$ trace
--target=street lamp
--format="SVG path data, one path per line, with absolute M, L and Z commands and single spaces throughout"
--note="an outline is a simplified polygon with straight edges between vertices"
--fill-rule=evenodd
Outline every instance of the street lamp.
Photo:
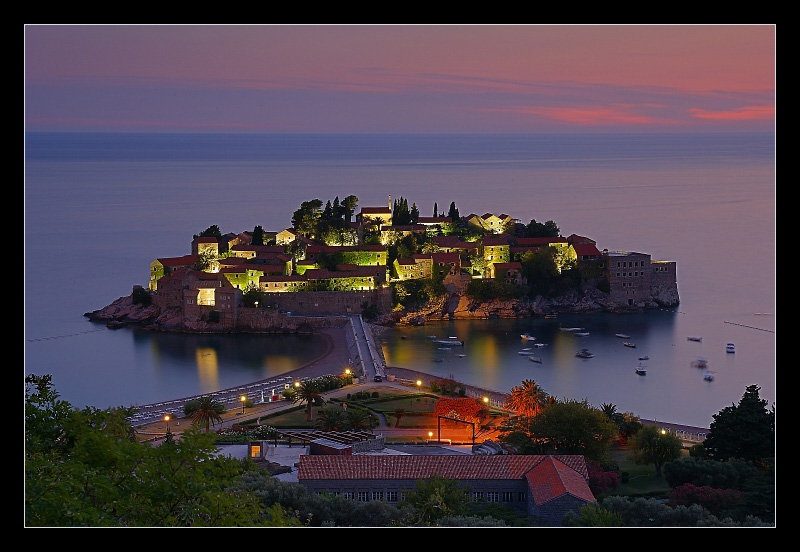
M 169 423 L 170 417 L 169 415 L 165 415 L 164 418 L 165 423 L 166 421 L 166 427 L 168 433 L 169 431 Z
M 246 413 L 245 412 L 245 406 L 246 396 L 242 395 L 240 398 L 240 399 L 242 403 L 242 414 Z

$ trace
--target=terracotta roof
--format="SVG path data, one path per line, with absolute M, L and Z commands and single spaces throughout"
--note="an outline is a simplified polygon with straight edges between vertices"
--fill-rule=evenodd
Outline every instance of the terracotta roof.
M 517 262 L 510 262 L 506 263 L 493 263 L 494 268 L 497 269 L 521 269 L 522 267 L 521 263 Z
M 544 455 L 508 455 L 486 456 L 458 455 L 399 455 L 381 456 L 359 455 L 346 456 L 302 455 L 299 460 L 298 480 L 309 479 L 384 479 L 403 480 L 425 478 L 437 475 L 444 477 L 462 480 L 489 479 L 502 480 L 514 480 L 522 478 L 541 462 L 551 457 Z M 571 485 L 576 484 L 564 470 L 569 469 L 580 479 L 585 481 L 586 466 L 582 456 L 555 456 L 559 458 L 557 476 Z M 547 481 L 554 477 L 552 467 L 541 471 L 534 479 L 538 483 Z
M 591 502 L 596 501 L 586 479 L 577 472 L 555 457 L 549 456 L 525 474 L 531 490 L 532 500 L 539 505 L 564 495 L 569 494 L 586 501 Z
M 573 247 L 575 251 L 578 256 L 600 256 L 600 252 L 594 244 L 580 243 L 574 243 Z
M 159 258 L 157 259 L 162 265 L 167 266 L 177 266 L 190 265 L 198 261 L 200 257 L 197 255 L 184 255 L 186 256 L 177 257 Z

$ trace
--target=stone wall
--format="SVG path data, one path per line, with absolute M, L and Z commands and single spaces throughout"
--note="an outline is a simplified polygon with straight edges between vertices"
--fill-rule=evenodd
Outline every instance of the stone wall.
M 379 314 L 391 313 L 391 289 L 379 289 L 375 290 L 353 291 L 308 291 L 284 293 L 265 293 L 263 300 L 266 304 L 282 312 L 290 312 L 294 315 L 323 316 L 357 314 L 362 313 L 364 303 L 377 308 Z

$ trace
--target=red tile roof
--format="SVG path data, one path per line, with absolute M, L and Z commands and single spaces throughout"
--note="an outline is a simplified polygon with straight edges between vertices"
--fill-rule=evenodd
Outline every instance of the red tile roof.
M 595 499 L 589 487 L 586 479 L 577 472 L 555 457 L 549 456 L 525 474 L 531 490 L 533 501 L 537 504 L 542 504 L 566 494 L 572 495 L 589 502 L 594 502 Z
M 297 480 L 310 479 L 418 479 L 436 475 L 463 480 L 486 479 L 520 479 L 541 462 L 551 457 L 544 455 L 509 455 L 487 456 L 455 455 L 412 455 L 382 456 L 359 455 L 347 456 L 304 455 L 300 457 Z M 560 465 L 573 471 L 582 480 L 587 473 L 585 463 L 582 456 L 556 456 Z M 550 471 L 541 471 L 549 477 Z M 564 474 L 564 480 L 572 483 Z

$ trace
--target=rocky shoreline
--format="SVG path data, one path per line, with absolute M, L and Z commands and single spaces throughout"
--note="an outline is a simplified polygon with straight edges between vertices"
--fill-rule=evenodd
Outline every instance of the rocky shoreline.
M 536 317 L 557 314 L 603 312 L 633 312 L 664 307 L 675 307 L 679 302 L 676 290 L 666 290 L 653 301 L 628 307 L 610 300 L 608 295 L 596 289 L 587 289 L 581 292 L 572 291 L 558 297 L 548 298 L 540 297 L 480 302 L 456 290 L 413 312 L 395 312 L 382 315 L 374 322 L 384 325 L 423 325 L 426 321 L 441 320 L 506 319 Z M 92 322 L 104 323 L 111 329 L 133 326 L 148 330 L 202 333 L 237 332 L 229 328 L 222 330 L 213 322 L 184 319 L 179 307 L 160 308 L 154 304 L 135 304 L 131 295 L 118 298 L 106 307 L 83 314 Z M 301 317 L 290 317 L 277 314 L 270 317 L 270 325 L 258 330 L 267 333 L 291 333 L 301 331 L 305 319 Z

